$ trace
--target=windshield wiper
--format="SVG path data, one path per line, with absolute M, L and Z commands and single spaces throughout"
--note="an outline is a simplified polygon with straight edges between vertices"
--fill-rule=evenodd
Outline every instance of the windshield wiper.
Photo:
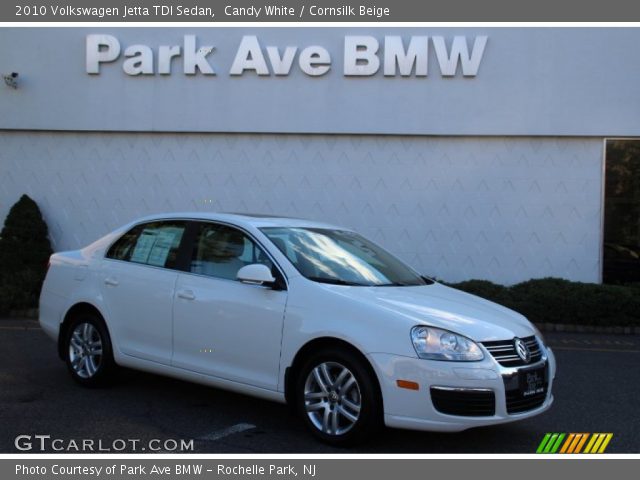
M 359 283 L 351 282 L 335 278 L 320 277 L 310 276 L 308 279 L 316 282 L 336 285 L 353 286 L 366 286 Z
M 430 285 L 434 282 L 430 281 L 428 283 L 425 279 L 424 283 L 406 282 L 399 282 L 381 283 L 377 285 L 374 286 L 378 287 L 421 287 L 425 285 Z

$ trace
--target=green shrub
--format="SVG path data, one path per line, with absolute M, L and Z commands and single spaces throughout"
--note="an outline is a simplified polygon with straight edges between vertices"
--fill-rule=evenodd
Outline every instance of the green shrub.
M 544 278 L 531 280 L 508 287 L 497 285 L 487 281 L 473 280 L 450 285 L 451 286 L 498 303 L 519 312 L 535 323 L 546 323 L 603 326 L 640 326 L 640 289 L 637 284 L 625 286 L 617 285 L 605 285 L 576 282 L 555 278 Z
M 24 194 L 17 203 L 12 206 L 6 218 L 4 226 L 0 235 L 0 313 L 5 314 L 11 311 L 28 309 L 37 307 L 39 294 L 46 272 L 47 264 L 52 251 L 48 236 L 48 228 L 36 203 Z
M 510 303 L 509 290 L 507 287 L 490 282 L 486 280 L 469 280 L 456 284 L 449 284 L 453 287 L 503 305 Z

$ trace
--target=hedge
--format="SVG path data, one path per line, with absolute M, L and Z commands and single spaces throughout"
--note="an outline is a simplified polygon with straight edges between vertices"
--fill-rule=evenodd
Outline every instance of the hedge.
M 26 195 L 22 195 L 18 202 L 12 206 L 5 220 L 4 226 L 0 234 L 0 314 L 7 314 L 13 311 L 21 311 L 36 308 L 41 287 L 46 273 L 47 263 L 52 252 L 48 234 L 48 228 L 36 203 Z
M 640 325 L 640 284 L 620 285 L 605 285 L 589 283 L 573 282 L 557 278 L 544 278 L 531 280 L 508 287 L 483 280 L 471 280 L 448 285 L 506 306 L 524 315 L 533 323 L 542 324 L 546 323 L 571 325 L 636 327 Z

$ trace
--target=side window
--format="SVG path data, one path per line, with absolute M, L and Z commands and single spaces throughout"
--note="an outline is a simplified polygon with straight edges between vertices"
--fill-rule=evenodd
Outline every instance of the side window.
M 236 280 L 238 271 L 247 264 L 262 263 L 273 269 L 273 264 L 265 253 L 246 235 L 237 229 L 222 225 L 201 222 L 198 226 L 190 264 L 190 272 L 230 280 Z
M 137 238 L 141 230 L 141 226 L 136 226 L 126 233 L 110 247 L 106 255 L 107 258 L 119 260 L 128 260 L 131 253 L 136 243 Z
M 114 244 L 109 250 L 107 257 L 131 262 L 160 267 L 175 268 L 179 246 L 187 224 L 182 221 L 163 221 L 149 223 L 135 227 Z

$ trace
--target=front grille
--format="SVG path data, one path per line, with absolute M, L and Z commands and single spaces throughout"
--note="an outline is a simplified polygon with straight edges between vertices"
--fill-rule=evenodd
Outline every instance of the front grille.
M 522 397 L 518 390 L 507 391 L 506 394 L 507 414 L 513 414 L 525 412 L 540 407 L 544 402 L 547 394 L 546 390 L 542 393 L 532 395 L 528 397 Z
M 548 376 L 549 374 L 548 365 L 544 365 L 544 378 L 543 391 L 539 393 L 533 394 L 525 397 L 522 393 L 519 386 L 520 380 L 520 376 L 525 374 L 528 369 L 520 369 L 517 374 L 507 376 L 503 376 L 505 390 L 507 414 L 515 414 L 525 412 L 540 407 L 545 401 L 548 391 Z
M 461 389 L 437 387 L 431 387 L 430 390 L 432 403 L 437 411 L 444 414 L 462 416 L 493 416 L 495 413 L 495 396 L 493 391 L 489 390 L 483 390 Z
M 513 339 L 507 340 L 483 342 L 482 344 L 501 365 L 507 367 L 514 367 L 527 365 L 539 361 L 542 357 L 542 352 L 539 344 L 535 336 L 530 336 L 522 339 L 531 353 L 531 357 L 529 362 L 525 363 L 516 352 Z

